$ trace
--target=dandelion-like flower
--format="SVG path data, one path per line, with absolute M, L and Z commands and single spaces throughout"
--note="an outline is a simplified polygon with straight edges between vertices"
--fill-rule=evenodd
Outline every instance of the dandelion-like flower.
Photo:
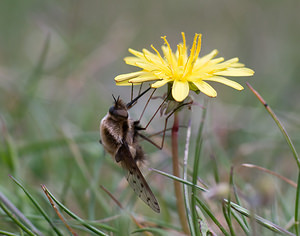
M 188 50 L 186 44 L 185 34 L 182 33 L 183 42 L 177 45 L 177 50 L 174 54 L 166 38 L 166 36 L 162 37 L 165 43 L 162 47 L 163 57 L 153 45 L 150 47 L 156 52 L 153 53 L 144 48 L 141 52 L 131 49 L 128 51 L 135 56 L 127 57 L 124 59 L 127 64 L 142 68 L 141 71 L 120 75 L 115 77 L 116 85 L 127 85 L 138 84 L 149 81 L 153 82 L 150 87 L 157 88 L 169 83 L 172 85 L 172 97 L 178 102 L 183 101 L 188 95 L 190 90 L 203 93 L 210 97 L 216 97 L 217 93 L 213 87 L 205 81 L 212 81 L 224 84 L 238 90 L 243 90 L 242 86 L 236 82 L 228 79 L 222 76 L 252 76 L 254 71 L 244 66 L 237 57 L 224 61 L 224 57 L 214 58 L 218 53 L 216 49 L 203 57 L 199 57 L 201 46 L 201 34 L 195 34 L 193 44 L 190 50 L 190 55 L 188 55 Z

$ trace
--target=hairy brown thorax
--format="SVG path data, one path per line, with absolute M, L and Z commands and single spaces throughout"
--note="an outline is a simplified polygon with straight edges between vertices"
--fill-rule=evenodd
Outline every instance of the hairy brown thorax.
M 115 103 L 115 105 L 110 108 L 108 113 L 102 120 L 100 126 L 100 132 L 103 145 L 105 149 L 111 156 L 115 156 L 116 152 L 125 140 L 128 145 L 133 159 L 137 161 L 142 161 L 144 158 L 144 153 L 141 147 L 138 143 L 137 130 L 138 124 L 128 117 L 128 112 L 126 106 L 122 100 L 118 99 Z M 118 162 L 121 160 L 115 160 Z

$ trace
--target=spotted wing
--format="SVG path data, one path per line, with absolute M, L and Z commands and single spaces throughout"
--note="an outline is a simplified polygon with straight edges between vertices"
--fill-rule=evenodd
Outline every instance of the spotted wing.
M 121 161 L 121 164 L 124 169 L 128 171 L 127 176 L 127 180 L 129 184 L 133 189 L 136 194 L 150 207 L 156 212 L 158 213 L 160 212 L 160 208 L 158 202 L 149 186 L 143 176 L 131 154 L 127 143 L 126 142 L 121 145 L 115 157 L 116 159 Z

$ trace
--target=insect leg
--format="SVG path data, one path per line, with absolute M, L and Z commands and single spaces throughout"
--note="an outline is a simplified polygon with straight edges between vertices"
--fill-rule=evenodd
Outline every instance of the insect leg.
M 134 88 L 133 82 L 131 85 L 131 102 L 133 100 L 134 92 L 133 86 Z M 141 93 L 143 83 L 141 83 L 139 88 L 138 97 Z M 132 107 L 134 105 L 133 103 Z
M 143 127 L 138 128 L 141 130 L 146 130 L 149 125 L 152 121 L 160 109 L 163 105 L 167 99 L 169 95 L 169 93 L 167 97 L 166 95 L 166 97 L 160 105 L 154 114 L 149 121 L 146 126 L 142 128 Z M 145 104 L 148 105 L 148 104 L 149 103 Z M 144 111 L 143 112 L 144 114 Z
M 188 103 L 183 103 L 179 105 L 166 117 L 165 122 L 164 128 L 162 132 L 163 132 L 162 140 L 160 145 L 158 144 L 157 144 L 148 137 L 147 137 L 144 135 L 140 133 L 138 133 L 138 135 L 155 146 L 159 149 L 162 149 L 163 147 L 165 135 L 167 128 L 168 119 L 179 109 L 184 106 L 189 105 L 193 104 L 191 103 L 193 102 L 186 102 Z M 145 128 L 140 128 L 143 129 Z
M 148 105 L 153 95 L 156 90 L 156 88 L 155 88 L 149 97 L 146 103 L 146 105 L 145 105 L 143 110 L 138 121 L 140 121 L 146 109 L 146 108 Z
M 138 97 L 141 93 L 143 83 L 141 83 L 138 94 Z
M 165 130 L 160 130 L 162 131 L 159 131 L 155 133 L 153 133 L 147 136 L 148 138 L 152 138 L 151 137 L 159 135 L 163 133 L 164 131 Z M 179 125 L 179 128 L 187 128 L 187 126 L 185 125 Z M 168 131 L 172 130 L 172 128 L 167 128 L 165 131 L 167 132 Z
M 131 85 L 131 100 L 133 100 L 133 82 Z

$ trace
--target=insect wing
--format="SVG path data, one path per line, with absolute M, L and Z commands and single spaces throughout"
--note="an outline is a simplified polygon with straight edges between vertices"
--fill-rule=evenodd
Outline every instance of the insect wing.
M 156 212 L 158 213 L 160 212 L 160 208 L 158 202 L 149 186 L 143 176 L 131 154 L 127 143 L 125 142 L 119 149 L 116 155 L 116 160 L 120 160 L 123 168 L 128 171 L 127 176 L 127 180 L 129 184 L 133 189 L 136 194 L 150 207 Z

